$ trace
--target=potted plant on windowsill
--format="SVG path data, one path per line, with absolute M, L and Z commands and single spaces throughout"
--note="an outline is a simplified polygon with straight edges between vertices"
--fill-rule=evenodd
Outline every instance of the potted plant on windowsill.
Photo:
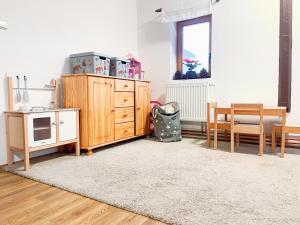
M 188 71 L 186 73 L 186 78 L 189 79 L 195 79 L 197 78 L 197 74 L 196 71 L 193 71 L 200 65 L 201 65 L 198 60 L 192 59 L 188 59 L 188 58 L 183 60 L 183 64 L 188 67 Z

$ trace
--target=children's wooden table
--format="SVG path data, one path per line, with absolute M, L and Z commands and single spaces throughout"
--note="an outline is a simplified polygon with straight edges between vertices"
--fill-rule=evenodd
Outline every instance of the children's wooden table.
M 264 118 L 265 116 L 280 117 L 281 119 L 282 128 L 281 139 L 281 152 L 280 157 L 284 157 L 285 149 L 285 143 L 286 115 L 286 107 L 264 107 Z M 231 113 L 231 108 L 229 107 L 216 107 L 214 111 L 214 149 L 217 149 L 217 121 L 218 115 L 222 114 L 225 115 L 230 115 Z M 239 114 L 241 115 L 250 115 L 248 116 L 254 115 L 252 111 L 244 111 Z

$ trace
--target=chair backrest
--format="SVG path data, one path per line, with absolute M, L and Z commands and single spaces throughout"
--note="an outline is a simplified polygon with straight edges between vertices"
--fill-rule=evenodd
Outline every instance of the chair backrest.
M 234 124 L 234 116 L 237 115 L 256 115 L 260 117 L 260 125 L 263 126 L 263 104 L 246 104 L 240 103 L 238 104 L 231 104 L 231 119 L 232 127 Z
M 233 113 L 234 114 L 247 115 L 248 112 L 251 115 L 261 115 L 263 112 L 263 104 L 246 104 L 240 103 L 238 104 L 231 104 L 231 109 Z
M 208 103 L 207 104 L 207 123 L 210 123 L 211 121 L 211 111 L 215 109 L 217 106 L 217 102 L 210 102 Z

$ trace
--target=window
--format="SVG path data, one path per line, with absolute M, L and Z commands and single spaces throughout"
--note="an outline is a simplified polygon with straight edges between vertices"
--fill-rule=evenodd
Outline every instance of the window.
M 185 79 L 208 78 L 211 76 L 211 15 L 207 16 L 201 17 L 194 19 L 177 22 L 177 69 L 180 73 L 176 72 L 175 79 Z

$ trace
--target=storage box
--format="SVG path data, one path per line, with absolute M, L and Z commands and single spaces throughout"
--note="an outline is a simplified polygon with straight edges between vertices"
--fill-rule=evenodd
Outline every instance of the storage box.
M 129 77 L 133 79 L 141 80 L 142 79 L 141 74 L 141 63 L 135 59 L 133 58 L 128 59 L 130 60 Z
M 109 75 L 110 61 L 110 57 L 106 55 L 100 53 L 94 52 L 85 52 L 87 53 L 71 54 L 70 57 L 71 72 L 74 74 L 83 73 L 89 73 L 103 75 Z
M 112 57 L 110 63 L 110 75 L 112 76 L 125 78 L 129 78 L 129 73 L 130 61 L 128 60 L 121 59 L 114 57 Z

